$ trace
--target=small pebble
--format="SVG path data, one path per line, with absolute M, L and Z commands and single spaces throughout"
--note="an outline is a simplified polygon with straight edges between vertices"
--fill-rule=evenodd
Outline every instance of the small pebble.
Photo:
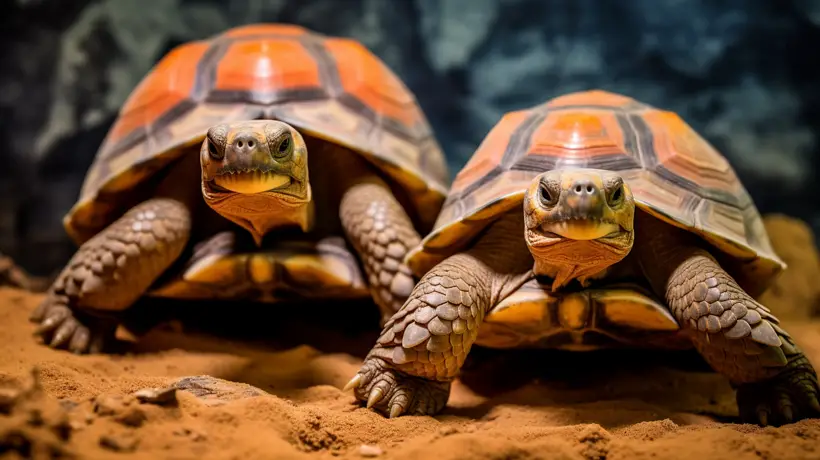
M 359 449 L 359 454 L 363 457 L 370 458 L 379 456 L 383 453 L 382 449 L 378 446 L 372 445 L 361 445 Z
M 144 412 L 140 409 L 136 407 L 131 407 L 124 412 L 115 417 L 116 421 L 124 425 L 134 427 L 139 427 L 146 421 L 146 416 Z
M 176 401 L 176 388 L 172 386 L 173 387 L 159 388 L 149 388 L 140 390 L 134 393 L 134 395 L 141 403 L 145 403 L 161 405 L 171 403 Z
M 79 404 L 75 402 L 67 399 L 62 399 L 60 400 L 59 401 L 60 405 L 64 410 L 69 411 L 75 409 L 78 405 Z
M 0 413 L 5 414 L 10 414 L 18 399 L 20 391 L 9 389 L 2 388 L 4 389 L 0 389 Z
M 445 426 L 441 428 L 440 427 L 439 433 L 440 435 L 445 436 L 455 434 L 459 431 L 454 427 L 450 426 Z
M 195 442 L 200 442 L 206 440 L 207 436 L 203 433 L 197 432 L 187 428 L 181 428 L 173 431 L 172 433 L 177 436 L 190 437 L 191 440 Z
M 173 434 L 177 436 L 187 436 L 191 434 L 191 430 L 187 428 L 181 428 L 173 431 L 172 434 Z
M 75 420 L 70 421 L 70 426 L 73 431 L 79 431 L 85 429 L 88 424 L 87 422 L 83 421 Z
M 118 396 L 104 395 L 99 395 L 94 400 L 94 404 L 93 406 L 94 412 L 101 416 L 106 416 L 113 415 L 119 412 L 125 405 L 122 399 Z
M 102 435 L 99 439 L 99 445 L 104 448 L 116 452 L 131 452 L 135 451 L 139 443 L 139 439 L 126 437 L 121 435 L 115 435 Z

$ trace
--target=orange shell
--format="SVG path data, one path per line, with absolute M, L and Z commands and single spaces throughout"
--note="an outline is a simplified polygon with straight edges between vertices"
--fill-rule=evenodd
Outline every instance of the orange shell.
M 406 258 L 417 274 L 422 274 L 444 258 L 469 244 L 480 231 L 506 211 L 521 206 L 524 193 L 533 178 L 544 171 L 561 168 L 595 168 L 621 172 L 631 188 L 638 206 L 643 210 L 671 224 L 698 234 L 737 262 L 736 277 L 750 294 L 759 292 L 785 265 L 772 248 L 757 208 L 727 160 L 674 113 L 657 109 L 625 96 L 597 90 L 568 94 L 531 108 L 506 114 L 488 134 L 472 157 L 455 178 L 434 229 Z
M 207 129 L 217 123 L 260 118 L 270 118 L 284 121 L 310 135 L 337 143 L 360 152 L 409 193 L 418 213 L 422 228 L 431 226 L 447 191 L 448 174 L 444 155 L 414 95 L 382 61 L 359 43 L 349 39 L 323 36 L 294 25 L 259 24 L 234 28 L 209 39 L 181 45 L 169 52 L 137 86 L 124 104 L 88 172 L 78 201 L 64 219 L 64 227 L 78 244 L 87 240 L 118 217 L 126 210 L 134 188 L 181 155 L 184 148 L 201 142 Z

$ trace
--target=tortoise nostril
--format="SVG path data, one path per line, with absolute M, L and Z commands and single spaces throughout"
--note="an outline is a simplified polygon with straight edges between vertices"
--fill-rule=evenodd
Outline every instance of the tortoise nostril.
M 248 149 L 254 149 L 258 144 L 258 142 L 254 135 L 247 133 L 239 133 L 233 141 L 233 146 L 249 154 Z
M 578 179 L 573 185 L 571 190 L 577 196 L 582 196 L 593 195 L 598 192 L 598 188 L 591 180 L 585 179 Z

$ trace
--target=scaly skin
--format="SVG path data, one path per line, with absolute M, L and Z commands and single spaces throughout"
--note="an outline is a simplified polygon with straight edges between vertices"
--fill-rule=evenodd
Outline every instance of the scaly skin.
M 339 198 L 338 203 L 328 200 L 327 207 L 318 211 L 323 213 L 338 212 L 341 228 L 363 266 L 372 298 L 379 308 L 383 323 L 399 310 L 407 299 L 415 283 L 412 272 L 404 263 L 404 257 L 409 250 L 420 242 L 421 238 L 408 214 L 387 183 L 380 176 L 375 168 L 359 153 L 340 146 L 323 142 L 316 145 L 310 144 L 311 151 L 316 151 L 321 163 L 321 170 L 315 171 L 326 188 L 325 193 Z
M 47 297 L 31 316 L 32 321 L 41 322 L 36 332 L 53 348 L 67 347 L 75 353 L 98 352 L 112 335 L 116 323 L 89 312 L 117 312 L 125 309 L 135 302 L 180 254 L 187 243 L 190 232 L 190 214 L 187 206 L 173 199 L 155 198 L 137 205 L 116 221 L 81 246 L 50 288 Z
M 737 402 L 742 421 L 777 425 L 820 415 L 820 392 L 816 372 L 804 354 L 770 311 L 747 294 L 707 251 L 700 248 L 691 236 L 678 230 L 663 228 L 660 222 L 642 213 L 638 218 L 639 238 L 643 243 L 636 248 L 645 273 L 659 295 L 664 296 L 672 312 L 680 324 L 687 329 L 695 347 L 714 370 L 726 376 L 737 390 Z
M 449 396 L 450 383 L 456 376 L 477 337 L 478 329 L 489 309 L 531 277 L 532 259 L 523 241 L 509 238 L 509 233 L 523 229 L 523 219 L 519 211 L 497 222 L 471 250 L 446 258 L 426 274 L 414 288 L 407 302 L 384 326 L 377 343 L 368 355 L 361 369 L 347 387 L 356 387 L 355 396 L 367 405 L 395 417 L 402 414 L 435 414 L 443 408 Z
M 355 251 L 359 254 L 369 281 L 368 285 L 374 300 L 381 310 L 384 322 L 399 310 L 409 296 L 415 282 L 411 270 L 402 262 L 409 249 L 420 243 L 420 237 L 402 206 L 398 202 L 391 191 L 384 182 L 372 177 L 370 181 L 353 185 L 346 191 L 340 205 L 340 217 L 345 232 Z

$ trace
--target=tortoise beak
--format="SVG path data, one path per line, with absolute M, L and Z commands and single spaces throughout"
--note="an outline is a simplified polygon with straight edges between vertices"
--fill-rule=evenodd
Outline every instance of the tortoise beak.
M 609 236 L 613 236 L 623 231 L 619 224 L 595 220 L 570 220 L 559 222 L 541 225 L 542 232 L 546 235 L 551 234 L 557 235 L 568 239 L 579 240 L 595 240 Z
M 288 187 L 292 184 L 292 179 L 290 176 L 263 171 L 256 169 L 221 174 L 214 177 L 214 183 L 220 187 L 230 191 L 242 194 L 255 194 Z

